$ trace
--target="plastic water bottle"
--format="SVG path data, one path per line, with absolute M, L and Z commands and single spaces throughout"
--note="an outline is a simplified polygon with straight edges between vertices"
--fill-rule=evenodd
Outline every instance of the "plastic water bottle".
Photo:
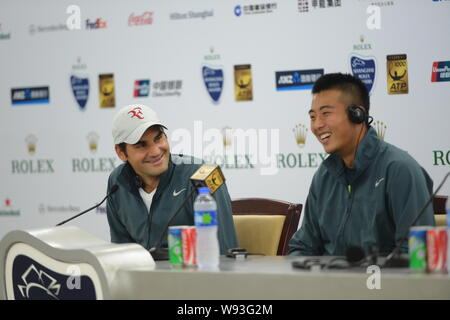
M 199 189 L 199 193 L 194 203 L 195 221 L 197 235 L 196 244 L 197 264 L 200 269 L 213 269 L 218 268 L 220 252 L 218 238 L 217 234 L 218 230 L 217 225 L 217 205 L 214 199 L 210 194 L 209 188 L 203 187 Z

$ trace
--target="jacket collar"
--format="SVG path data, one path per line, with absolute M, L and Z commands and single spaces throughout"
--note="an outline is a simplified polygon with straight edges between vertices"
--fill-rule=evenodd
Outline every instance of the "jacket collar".
M 373 160 L 380 151 L 385 148 L 382 140 L 378 137 L 374 128 L 370 127 L 357 149 L 354 162 L 355 178 L 359 177 L 372 162 Z M 345 180 L 343 176 L 345 167 L 344 163 L 341 157 L 334 154 L 332 154 L 322 163 L 325 167 L 331 174 L 337 178 L 341 178 Z

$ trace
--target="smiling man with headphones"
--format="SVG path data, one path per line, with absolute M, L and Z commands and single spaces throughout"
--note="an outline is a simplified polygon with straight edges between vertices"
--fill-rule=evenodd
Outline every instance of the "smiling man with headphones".
M 382 254 L 387 254 L 392 251 L 411 225 L 418 212 L 428 200 L 432 192 L 433 183 L 426 171 L 406 152 L 384 141 L 377 136 L 375 129 L 370 126 L 372 119 L 369 115 L 370 103 L 368 91 L 360 79 L 348 74 L 334 73 L 324 75 L 316 81 L 312 89 L 313 99 L 309 113 L 311 121 L 311 130 L 330 156 L 321 165 L 313 178 L 305 206 L 303 224 L 290 241 L 290 255 L 345 255 L 346 249 L 353 246 L 360 246 L 368 253 L 374 247 Z M 432 207 L 428 209 L 416 225 L 434 225 L 434 217 Z M 406 243 L 401 252 L 408 252 Z

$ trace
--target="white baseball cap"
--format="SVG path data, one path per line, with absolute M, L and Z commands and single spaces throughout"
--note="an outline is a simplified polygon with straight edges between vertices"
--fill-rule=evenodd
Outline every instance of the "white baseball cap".
M 140 104 L 133 104 L 122 108 L 114 117 L 112 125 L 112 133 L 115 144 L 119 144 L 124 142 L 128 144 L 133 144 L 137 143 L 147 129 L 154 125 L 160 125 L 167 129 L 160 121 L 155 111 L 147 106 Z

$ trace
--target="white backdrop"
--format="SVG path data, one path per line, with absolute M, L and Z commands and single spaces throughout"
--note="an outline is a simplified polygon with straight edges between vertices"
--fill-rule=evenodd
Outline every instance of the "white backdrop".
M 450 81 L 431 82 L 433 62 L 450 61 L 450 44 L 448 40 L 450 1 L 414 0 L 371 1 L 367 0 L 317 1 L 312 0 L 172 1 L 45 1 L 5 0 L 0 3 L 0 217 L 0 238 L 13 229 L 48 227 L 98 202 L 105 194 L 108 175 L 113 166 L 121 163 L 114 153 L 111 132 L 111 120 L 118 108 L 131 103 L 142 103 L 153 107 L 167 125 L 173 149 L 180 148 L 180 141 L 173 141 L 173 134 L 184 128 L 195 141 L 195 125 L 201 123 L 204 132 L 210 129 L 278 130 L 278 160 L 278 173 L 263 176 L 258 165 L 253 168 L 223 168 L 232 198 L 249 197 L 264 197 L 304 203 L 312 176 L 321 161 L 322 148 L 308 130 L 304 146 L 297 145 L 293 130 L 297 125 L 309 126 L 310 90 L 277 90 L 275 73 L 280 71 L 322 69 L 326 72 L 350 72 L 350 56 L 374 57 L 376 64 L 375 80 L 371 95 L 371 115 L 385 125 L 385 140 L 409 152 L 429 173 L 437 186 L 450 166 L 449 140 L 450 98 Z M 409 93 L 388 95 L 386 55 L 407 54 Z M 234 65 L 251 64 L 253 101 L 235 101 Z M 223 73 L 223 91 L 218 102 L 213 102 L 206 89 L 202 74 L 203 64 L 222 67 Z M 109 231 L 103 207 L 71 223 L 109 240 Z M 49 103 L 12 104 L 11 88 L 49 87 Z M 114 74 L 115 107 L 99 108 L 99 74 Z M 72 73 L 89 79 L 88 101 L 81 109 L 73 95 L 70 80 Z M 70 4 L 80 8 L 80 30 L 69 30 L 65 26 L 70 15 L 66 11 Z M 149 97 L 133 97 L 134 81 L 150 79 Z M 374 17 L 365 10 L 372 4 L 379 5 L 380 29 L 368 29 L 366 22 Z M 129 17 L 142 16 L 149 24 L 129 26 Z M 92 132 L 97 136 L 95 153 L 90 150 L 87 136 Z M 178 82 L 179 88 L 162 90 L 153 86 Z M 96 21 L 107 28 L 87 29 L 86 19 L 91 25 Z M 439 194 L 449 195 L 450 185 L 448 181 Z M 200 147 L 191 142 L 191 152 Z M 29 152 L 31 146 L 34 139 L 35 152 Z

